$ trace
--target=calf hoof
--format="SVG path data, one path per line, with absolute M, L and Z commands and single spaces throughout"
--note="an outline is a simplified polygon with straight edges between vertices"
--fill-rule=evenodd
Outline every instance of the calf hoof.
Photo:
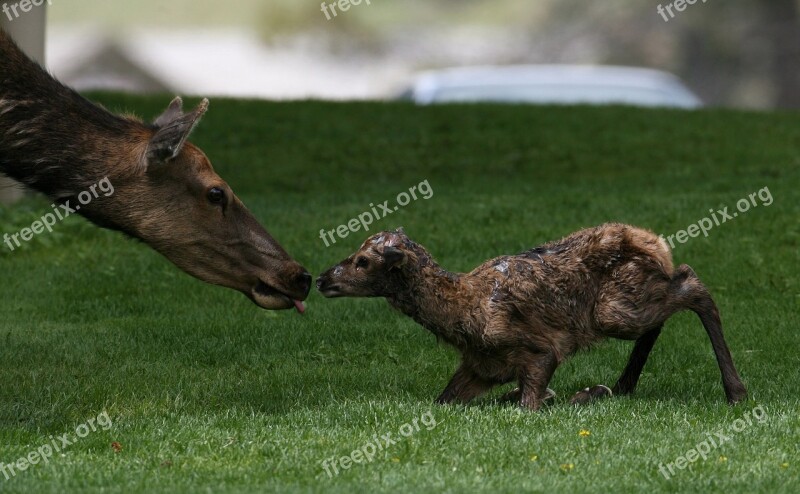
M 583 405 L 595 400 L 606 396 L 610 397 L 613 396 L 612 390 L 608 387 L 604 385 L 597 385 L 590 388 L 586 388 L 583 390 L 578 392 L 571 398 L 570 403 L 573 405 Z
M 521 391 L 518 387 L 501 396 L 497 401 L 504 402 L 519 402 L 521 399 Z M 555 391 L 547 387 L 545 394 L 542 399 L 542 401 L 550 400 L 556 397 Z
M 518 388 L 516 388 L 502 395 L 498 400 L 498 401 L 502 403 L 515 402 L 519 402 L 521 395 L 521 390 Z
M 747 398 L 747 392 L 745 387 L 741 384 L 740 384 L 729 391 L 726 390 L 727 400 L 730 405 L 734 405 L 743 401 Z

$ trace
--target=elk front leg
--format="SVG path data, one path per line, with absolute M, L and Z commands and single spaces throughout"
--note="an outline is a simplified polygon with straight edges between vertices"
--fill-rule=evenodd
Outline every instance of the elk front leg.
M 528 356 L 520 371 L 519 381 L 520 395 L 520 406 L 530 410 L 538 410 L 543 402 L 548 396 L 547 387 L 558 364 L 557 360 L 554 354 L 550 353 L 536 353 Z
M 441 404 L 447 404 L 457 402 L 465 404 L 489 390 L 492 386 L 492 383 L 480 377 L 465 364 L 462 363 L 440 396 L 436 399 L 436 403 Z

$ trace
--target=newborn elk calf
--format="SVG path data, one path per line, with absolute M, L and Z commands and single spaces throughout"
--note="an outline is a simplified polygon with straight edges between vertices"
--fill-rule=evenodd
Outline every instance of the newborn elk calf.
M 651 232 L 624 224 L 607 224 L 575 233 L 559 241 L 552 242 L 517 255 L 496 257 L 466 274 L 451 273 L 439 267 L 425 249 L 408 238 L 402 229 L 372 235 L 353 255 L 322 274 L 316 285 L 325 297 L 384 297 L 395 307 L 462 352 L 462 363 L 436 402 L 468 402 L 497 385 L 516 381 L 519 387 L 505 396 L 518 401 L 522 407 L 537 410 L 548 396 L 547 386 L 557 366 L 573 353 L 607 337 L 636 341 L 627 365 L 612 391 L 620 395 L 633 392 L 650 352 L 666 320 L 678 311 L 693 310 L 700 318 L 708 334 L 719 365 L 728 402 L 733 404 L 746 398 L 746 390 L 737 373 L 724 338 L 718 310 L 707 289 L 687 264 L 674 269 L 667 243 Z M 580 404 L 612 392 L 601 384 L 578 393 L 571 402 Z

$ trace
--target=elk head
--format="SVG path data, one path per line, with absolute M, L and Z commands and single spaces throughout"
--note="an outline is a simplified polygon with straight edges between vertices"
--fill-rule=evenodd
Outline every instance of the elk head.
M 183 113 L 181 98 L 174 99 L 165 112 L 150 126 L 132 118 L 121 118 L 92 103 L 57 81 L 24 55 L 4 31 L 0 28 L 0 171 L 45 194 L 64 207 L 75 206 L 74 211 L 101 226 L 120 230 L 147 243 L 184 271 L 206 282 L 239 290 L 265 309 L 285 309 L 295 307 L 301 312 L 311 284 L 311 277 L 303 267 L 293 260 L 257 221 L 215 171 L 201 150 L 186 141 L 208 107 L 207 99 L 189 113 Z M 95 200 L 76 202 L 91 188 Z M 98 185 L 105 195 L 97 194 Z
M 181 99 L 177 97 L 153 124 L 142 129 L 143 137 L 131 158 L 140 163 L 133 170 L 110 178 L 116 188 L 114 196 L 102 204 L 102 219 L 86 210 L 85 215 L 101 224 L 110 216 L 112 225 L 142 240 L 190 275 L 209 283 L 234 289 L 243 293 L 259 306 L 266 309 L 286 309 L 295 307 L 300 312 L 305 311 L 301 301 L 307 297 L 312 281 L 310 274 L 287 253 L 253 216 L 225 182 L 214 171 L 209 160 L 202 151 L 187 141 L 188 136 L 207 109 L 209 100 L 203 100 L 197 108 L 187 114 L 183 112 Z

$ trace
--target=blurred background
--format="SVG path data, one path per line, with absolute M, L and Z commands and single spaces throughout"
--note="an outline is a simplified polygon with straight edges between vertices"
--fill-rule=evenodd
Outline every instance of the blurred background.
M 56 76 L 79 89 L 121 89 L 131 91 L 210 96 L 220 95 L 276 99 L 391 99 L 408 89 L 420 71 L 450 67 L 519 64 L 605 64 L 653 68 L 676 74 L 705 105 L 760 109 L 800 108 L 800 26 L 797 0 L 700 0 L 679 12 L 666 0 L 617 0 L 600 2 L 585 0 L 409 0 L 398 2 L 357 0 L 344 12 L 332 1 L 313 0 L 159 1 L 52 0 L 47 12 L 47 65 Z

